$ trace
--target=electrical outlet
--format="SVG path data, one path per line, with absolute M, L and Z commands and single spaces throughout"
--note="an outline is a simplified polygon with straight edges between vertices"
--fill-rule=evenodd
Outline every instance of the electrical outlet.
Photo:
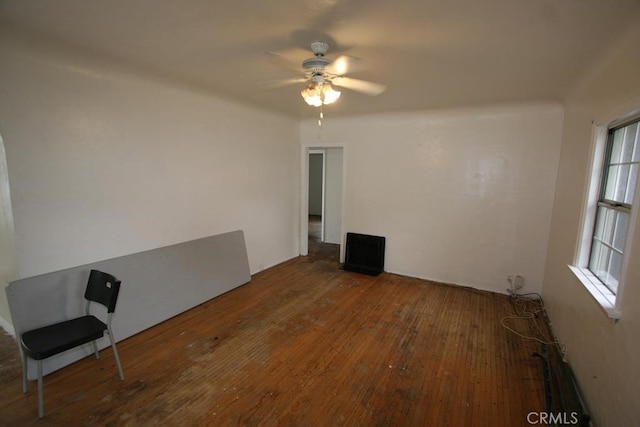
M 520 275 L 516 275 L 513 280 L 513 286 L 515 290 L 521 290 L 524 286 L 524 277 Z

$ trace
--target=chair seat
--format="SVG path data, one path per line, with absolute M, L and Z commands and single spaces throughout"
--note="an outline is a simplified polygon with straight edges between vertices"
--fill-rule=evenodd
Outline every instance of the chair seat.
M 102 337 L 108 326 L 93 315 L 87 315 L 81 317 L 62 322 L 25 332 L 21 335 L 21 345 L 24 352 L 31 358 L 35 360 L 41 360 L 83 344 L 87 343 Z

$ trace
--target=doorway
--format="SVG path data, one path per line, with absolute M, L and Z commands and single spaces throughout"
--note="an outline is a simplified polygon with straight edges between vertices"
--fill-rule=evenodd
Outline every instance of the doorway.
M 302 213 L 304 222 L 302 247 L 306 246 L 308 256 L 313 259 L 322 259 L 339 263 L 340 259 L 342 238 L 343 174 L 343 147 L 315 147 L 305 150 L 306 156 L 303 163 L 306 167 L 307 184 L 306 189 L 306 202 Z
M 325 165 L 325 150 L 319 149 L 309 149 L 308 186 L 308 232 L 309 250 L 312 251 L 310 247 L 324 242 L 324 221 L 325 217 L 324 213 Z

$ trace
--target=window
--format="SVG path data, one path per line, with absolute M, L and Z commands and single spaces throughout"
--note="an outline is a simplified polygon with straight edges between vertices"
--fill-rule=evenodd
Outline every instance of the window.
M 640 164 L 640 119 L 637 108 L 631 116 L 601 125 L 594 125 L 594 143 L 592 155 L 592 167 L 582 220 L 580 238 L 574 263 L 570 268 L 583 285 L 611 318 L 617 320 L 620 316 L 620 296 L 623 290 L 626 266 L 629 262 L 626 254 L 634 227 L 638 220 L 637 205 L 640 201 L 638 185 Z
M 630 216 L 638 174 L 640 155 L 639 124 L 637 120 L 636 122 L 610 129 L 608 133 L 604 165 L 602 169 L 602 179 L 589 260 L 589 270 L 615 295 L 618 289 L 625 243 L 630 221 Z

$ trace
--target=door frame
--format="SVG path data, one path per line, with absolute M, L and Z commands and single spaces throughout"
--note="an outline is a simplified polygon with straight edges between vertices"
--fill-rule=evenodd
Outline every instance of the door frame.
M 309 152 L 315 149 L 338 148 L 342 148 L 342 183 L 340 233 L 342 237 L 340 247 L 340 263 L 344 258 L 344 241 L 345 219 L 346 186 L 347 176 L 347 148 L 345 144 L 335 143 L 317 143 L 313 144 L 302 144 L 301 155 L 301 163 L 300 208 L 300 238 L 299 242 L 300 254 L 302 256 L 308 255 L 308 210 L 309 196 L 308 192 L 309 178 Z M 326 175 L 324 171 L 323 177 Z M 323 215 L 324 213 L 324 205 L 323 207 Z

